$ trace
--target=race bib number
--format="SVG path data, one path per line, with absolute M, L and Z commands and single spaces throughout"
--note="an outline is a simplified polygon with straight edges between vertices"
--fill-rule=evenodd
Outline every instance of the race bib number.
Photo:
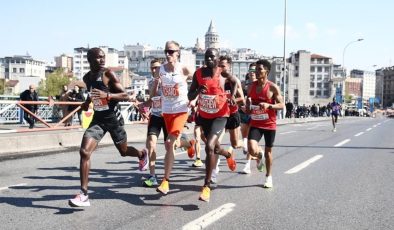
M 95 111 L 104 111 L 109 109 L 108 102 L 109 101 L 105 98 L 101 98 L 97 99 L 92 99 L 93 105 L 94 112 Z
M 162 89 L 163 96 L 169 99 L 171 99 L 175 98 L 179 96 L 179 88 L 178 84 L 174 83 L 176 84 L 163 84 Z
M 199 107 L 201 110 L 202 111 L 207 113 L 214 114 L 218 112 L 219 111 L 218 100 L 217 95 L 208 95 L 200 94 L 199 99 Z
M 155 96 L 157 97 L 152 97 L 152 107 L 151 109 L 153 113 L 161 113 L 162 109 L 161 98 L 160 96 Z
M 263 111 L 260 107 L 261 106 L 251 105 L 251 119 L 256 120 L 267 120 L 269 117 L 267 113 L 266 114 L 264 109 Z

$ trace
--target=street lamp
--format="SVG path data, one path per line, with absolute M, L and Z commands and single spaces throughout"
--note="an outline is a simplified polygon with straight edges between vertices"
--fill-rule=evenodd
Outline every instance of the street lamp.
M 359 39 L 352 41 L 351 41 L 344 47 L 343 52 L 343 57 L 342 62 L 343 60 L 342 67 L 344 71 L 345 75 L 346 78 L 345 62 L 345 52 L 348 46 L 356 42 L 359 42 L 364 40 L 363 38 L 359 38 Z
M 283 61 L 284 65 L 283 70 L 283 92 L 283 102 L 286 103 L 286 33 L 287 15 L 287 0 L 285 0 L 284 3 L 284 32 L 283 49 Z M 286 105 L 283 110 L 282 118 L 285 118 L 286 114 Z

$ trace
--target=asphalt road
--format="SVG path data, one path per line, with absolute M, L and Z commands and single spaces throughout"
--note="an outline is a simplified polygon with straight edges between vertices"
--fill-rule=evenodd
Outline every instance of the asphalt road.
M 394 225 L 393 197 L 394 191 L 394 144 L 393 140 L 394 119 L 349 118 L 340 119 L 335 134 L 329 121 L 298 124 L 289 124 L 278 127 L 274 150 L 273 177 L 274 189 L 262 189 L 265 174 L 258 172 L 254 166 L 250 175 L 241 174 L 245 161 L 241 150 L 237 150 L 237 172 L 230 172 L 223 159 L 217 186 L 212 190 L 210 203 L 200 202 L 198 198 L 203 182 L 204 168 L 191 168 L 192 161 L 185 152 L 178 152 L 171 179 L 169 195 L 164 196 L 158 194 L 154 188 L 141 187 L 142 178 L 147 176 L 147 172 L 139 172 L 136 158 L 121 158 L 114 147 L 99 148 L 93 155 L 89 186 L 91 207 L 83 209 L 69 207 L 67 200 L 73 197 L 79 189 L 79 156 L 77 152 L 67 152 L 51 155 L 4 161 L 0 162 L 0 229 L 7 229 L 207 229 L 392 229 Z M 160 140 L 157 173 L 162 179 L 164 146 Z M 129 143 L 142 149 L 144 143 Z M 228 134 L 223 143 L 228 145 Z

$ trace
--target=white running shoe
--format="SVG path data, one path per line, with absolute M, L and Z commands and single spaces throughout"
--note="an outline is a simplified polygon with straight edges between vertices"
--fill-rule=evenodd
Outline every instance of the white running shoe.
M 82 191 L 79 191 L 81 192 L 74 197 L 76 198 L 70 199 L 69 200 L 69 205 L 73 207 L 86 207 L 90 206 L 90 202 L 88 196 L 89 195 L 84 195 Z
M 214 170 L 217 176 L 219 174 L 220 170 L 219 163 L 220 165 L 220 158 L 218 158 L 216 166 Z
M 268 178 L 267 176 L 264 185 L 263 183 L 263 188 L 272 188 L 273 187 L 272 176 L 268 176 Z
M 251 173 L 250 164 L 251 163 L 246 163 L 244 168 L 243 171 L 244 174 L 250 174 Z
M 264 170 L 264 159 L 258 159 L 256 162 L 257 169 L 259 172 L 263 172 Z
M 331 131 L 336 132 L 336 128 L 335 128 Z
M 217 182 L 217 174 L 215 168 L 213 171 L 212 169 L 211 182 L 211 183 L 216 184 Z

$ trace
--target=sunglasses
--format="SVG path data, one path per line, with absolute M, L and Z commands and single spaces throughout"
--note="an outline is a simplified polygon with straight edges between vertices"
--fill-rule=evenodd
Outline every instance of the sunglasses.
M 154 69 L 160 68 L 160 66 L 154 66 L 156 67 L 151 67 L 152 71 Z
M 224 65 L 219 65 L 219 67 L 223 68 L 227 67 Z
M 164 50 L 167 55 L 167 53 L 171 55 L 174 53 L 178 51 L 179 50 Z

